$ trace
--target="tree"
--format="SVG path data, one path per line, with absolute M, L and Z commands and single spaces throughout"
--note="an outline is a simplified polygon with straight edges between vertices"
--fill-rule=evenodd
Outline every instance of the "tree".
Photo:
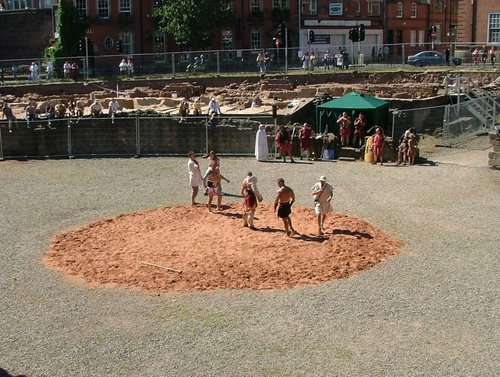
M 78 43 L 84 36 L 89 24 L 89 19 L 85 17 L 79 17 L 78 13 L 76 8 L 71 0 L 59 0 L 56 18 L 56 29 L 58 34 L 58 38 L 53 46 L 45 50 L 45 56 L 53 59 L 73 56 L 76 52 L 78 47 Z
M 214 31 L 218 29 L 232 25 L 234 18 L 230 0 L 164 0 L 156 6 L 153 14 L 158 24 L 160 31 L 165 32 L 173 36 L 178 44 L 190 48 L 202 48 L 208 46 L 212 40 Z

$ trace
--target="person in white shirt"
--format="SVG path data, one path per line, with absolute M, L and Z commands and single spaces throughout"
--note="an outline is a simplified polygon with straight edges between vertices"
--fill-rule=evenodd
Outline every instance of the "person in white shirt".
M 108 114 L 111 116 L 112 120 L 113 125 L 114 123 L 115 114 L 118 112 L 119 106 L 119 105 L 118 101 L 114 98 L 113 97 L 109 103 L 108 110 Z
M 31 77 L 33 81 L 37 81 L 39 78 L 39 68 L 36 62 L 32 62 L 32 63 L 29 69 L 31 74 Z
M 220 115 L 221 113 L 220 106 L 218 102 L 215 98 L 216 97 L 212 97 L 209 102 L 208 107 L 208 115 L 210 120 L 212 120 L 213 119 L 215 115 Z
M 323 235 L 325 230 L 324 227 L 324 222 L 326 218 L 327 213 L 332 212 L 333 210 L 330 203 L 333 196 L 333 187 L 325 181 L 327 181 L 326 176 L 321 176 L 316 184 L 312 188 L 312 196 L 314 197 L 315 207 L 315 212 L 317 216 L 318 226 L 318 231 L 319 235 Z

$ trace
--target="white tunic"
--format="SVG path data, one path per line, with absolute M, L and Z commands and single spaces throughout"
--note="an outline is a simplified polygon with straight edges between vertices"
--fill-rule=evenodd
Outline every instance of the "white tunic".
M 262 124 L 256 134 L 255 147 L 255 156 L 258 161 L 267 161 L 268 159 L 268 146 L 267 135 L 265 129 L 265 128 Z

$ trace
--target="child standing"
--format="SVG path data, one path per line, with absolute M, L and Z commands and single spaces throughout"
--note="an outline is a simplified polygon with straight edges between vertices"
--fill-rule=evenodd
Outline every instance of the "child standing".
M 244 201 L 243 224 L 244 227 L 248 227 L 253 230 L 255 229 L 253 223 L 255 211 L 257 207 L 257 200 L 256 196 L 251 187 L 251 184 L 246 184 L 244 187 Z

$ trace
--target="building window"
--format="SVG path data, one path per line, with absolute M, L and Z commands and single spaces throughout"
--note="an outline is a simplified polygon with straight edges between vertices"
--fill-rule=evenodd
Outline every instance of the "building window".
M 416 46 L 416 41 L 417 31 L 415 30 L 411 30 L 410 33 L 410 46 Z
M 120 0 L 119 3 L 119 12 L 122 13 L 131 14 L 131 0 Z
M 488 43 L 500 43 L 500 13 L 490 13 L 488 19 L 489 19 L 488 26 Z
M 166 51 L 165 34 L 162 32 L 158 31 L 154 32 L 154 46 L 155 58 L 155 62 L 161 63 L 166 61 Z
M 302 0 L 301 6 L 302 6 L 301 14 L 304 15 L 317 15 L 317 0 Z
M 250 3 L 250 12 L 262 12 L 263 7 L 262 0 L 251 0 Z
M 397 4 L 396 15 L 397 18 L 402 18 L 403 16 L 403 4 L 402 2 L 398 2 Z
M 251 48 L 253 51 L 260 51 L 262 48 L 262 33 L 259 31 L 252 31 L 250 36 L 250 40 Z
M 361 8 L 360 9 L 360 4 L 361 0 L 353 0 L 353 9 L 355 13 L 356 14 L 360 14 Z
M 411 18 L 417 18 L 417 3 L 412 3 L 411 6 Z
M 435 11 L 439 13 L 442 13 L 444 8 L 443 4 L 443 0 L 436 0 L 434 6 Z
M 420 30 L 418 33 L 418 44 L 419 46 L 423 46 L 425 42 L 425 35 L 424 30 Z
M 273 0 L 273 7 L 276 8 L 288 8 L 288 0 Z
M 109 14 L 109 0 L 97 0 L 97 14 L 100 19 L 107 19 L 110 17 Z
M 380 16 L 381 14 L 381 5 L 380 7 L 381 2 L 378 0 L 369 0 L 368 3 L 368 15 L 371 16 Z
M 129 56 L 133 55 L 133 44 L 132 33 L 130 32 L 124 32 L 120 33 L 119 38 L 120 39 L 123 51 L 122 54 L 125 55 Z
M 87 4 L 86 0 L 75 0 L 75 6 L 77 10 L 77 13 L 79 17 L 86 17 L 87 15 Z

